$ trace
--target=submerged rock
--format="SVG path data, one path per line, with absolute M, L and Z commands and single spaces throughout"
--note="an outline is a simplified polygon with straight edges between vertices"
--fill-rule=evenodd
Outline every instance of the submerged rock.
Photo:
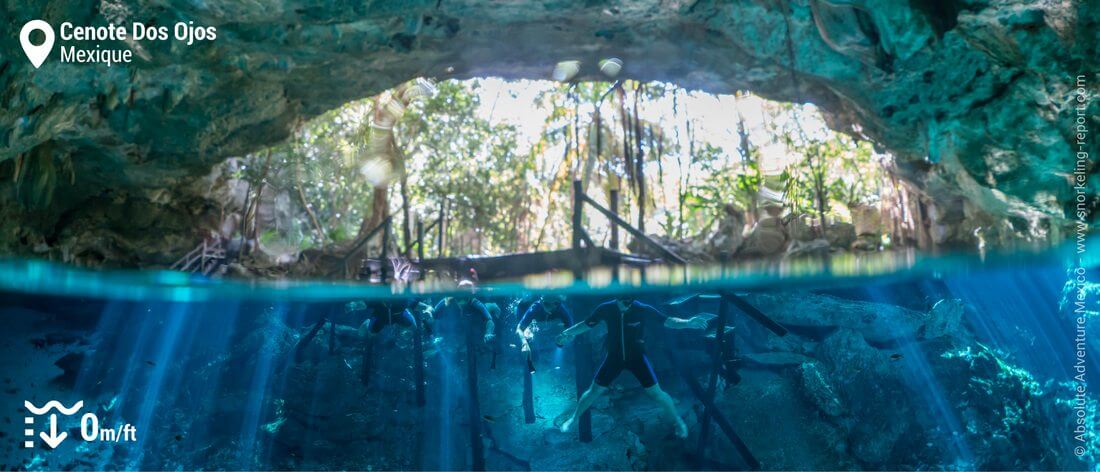
M 948 334 L 959 326 L 961 311 L 949 310 L 950 303 L 931 313 L 925 313 L 890 304 L 845 299 L 829 295 L 800 292 L 796 294 L 755 293 L 746 295 L 745 299 L 779 323 L 789 327 L 810 328 L 824 333 L 837 328 L 853 330 L 870 342 L 880 344 L 937 337 Z

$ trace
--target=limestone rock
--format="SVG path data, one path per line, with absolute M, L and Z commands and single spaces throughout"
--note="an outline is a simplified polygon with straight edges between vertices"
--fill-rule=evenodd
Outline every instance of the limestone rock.
M 747 353 L 742 355 L 742 358 L 750 362 L 761 366 L 772 367 L 781 367 L 801 365 L 801 364 L 812 361 L 812 359 L 803 355 L 790 352 L 768 352 L 764 353 Z
M 814 103 L 823 110 L 828 126 L 868 137 L 898 156 L 899 177 L 940 201 L 964 199 L 993 221 L 1012 219 L 1025 236 L 1042 234 L 1048 226 L 1070 227 L 1062 206 L 1074 196 L 1065 176 L 1074 166 L 1075 150 L 1067 125 L 1076 116 L 1075 95 L 1096 96 L 1096 80 L 1072 81 L 1095 57 L 1095 32 L 1100 13 L 1093 2 L 867 2 L 695 2 L 690 5 L 655 0 L 566 3 L 521 2 L 509 8 L 482 1 L 376 1 L 347 5 L 299 0 L 175 2 L 112 1 L 109 8 L 89 8 L 81 2 L 46 0 L 33 4 L 12 4 L 4 24 L 6 37 L 15 38 L 23 20 L 40 17 L 50 23 L 104 24 L 110 21 L 170 25 L 182 18 L 219 29 L 217 40 L 182 48 L 169 41 L 140 47 L 134 64 L 116 67 L 81 67 L 50 59 L 37 70 L 8 47 L 0 116 L 0 163 L 21 159 L 30 176 L 27 182 L 1 181 L 0 191 L 17 197 L 0 201 L 0 215 L 20 230 L 0 231 L 0 248 L 11 254 L 32 254 L 35 240 L 73 240 L 65 257 L 83 264 L 122 257 L 126 251 L 96 250 L 98 243 L 152 247 L 162 234 L 112 234 L 103 241 L 82 241 L 76 228 L 89 223 L 103 234 L 99 212 L 115 213 L 145 189 L 170 189 L 169 194 L 208 173 L 214 164 L 283 141 L 298 123 L 354 99 L 379 93 L 415 77 L 465 78 L 492 73 L 507 78 L 546 79 L 556 59 L 580 60 L 577 81 L 602 78 L 597 61 L 613 55 L 624 62 L 619 78 L 664 81 L 713 92 L 748 90 L 768 99 Z M 218 210 L 217 200 L 187 198 L 187 202 L 152 199 L 151 213 L 172 215 L 182 234 Z M 187 244 L 116 260 L 118 265 L 137 266 L 187 252 Z M 935 238 L 950 243 L 971 233 L 949 220 L 936 221 Z M 1092 100 L 1083 114 L 1090 129 L 1100 129 L 1100 101 Z M 1085 197 L 1096 199 L 1097 183 L 1091 183 Z M 72 166 L 71 182 L 56 163 Z M 706 31 L 707 41 L 685 31 Z
M 744 212 L 732 204 L 723 205 L 723 211 L 718 224 L 718 229 L 710 241 L 710 252 L 719 258 L 731 256 L 736 253 L 741 246 L 744 240 L 745 218 Z
M 812 217 L 808 215 L 801 215 L 792 219 L 787 225 L 788 233 L 793 241 L 808 242 L 816 238 Z
M 800 365 L 799 378 L 802 391 L 807 397 L 820 411 L 826 415 L 834 417 L 844 414 L 845 410 L 836 392 L 836 388 L 831 385 L 819 365 L 815 362 L 807 362 Z
M 928 315 L 928 319 L 921 334 L 923 338 L 932 339 L 944 336 L 956 334 L 959 331 L 965 308 L 964 302 L 960 299 L 951 298 L 953 299 L 943 299 L 935 303 Z
M 867 235 L 876 236 L 882 234 L 882 216 L 881 211 L 878 207 L 870 205 L 863 204 L 857 206 L 851 210 L 852 220 L 855 230 L 857 236 L 863 236 Z
M 875 251 L 879 250 L 881 245 L 880 236 L 876 235 L 862 235 L 857 237 L 856 241 L 849 247 L 854 251 Z
M 769 256 L 778 254 L 783 251 L 786 244 L 786 236 L 778 219 L 773 217 L 765 217 L 758 222 L 746 238 L 738 255 L 752 257 Z
M 791 241 L 787 249 L 786 253 L 788 257 L 817 256 L 828 255 L 831 251 L 831 245 L 826 239 L 815 239 L 807 242 L 796 240 Z
M 791 327 L 801 327 L 817 329 L 826 328 L 842 328 L 856 331 L 870 342 L 878 344 L 886 343 L 901 339 L 916 339 L 920 331 L 928 318 L 926 314 L 895 305 L 844 299 L 834 296 L 801 292 L 792 293 L 754 293 L 743 296 L 747 301 L 781 324 Z
M 853 224 L 845 222 L 837 222 L 829 225 L 826 230 L 826 238 L 831 246 L 835 248 L 845 249 L 849 248 L 856 239 L 856 231 Z

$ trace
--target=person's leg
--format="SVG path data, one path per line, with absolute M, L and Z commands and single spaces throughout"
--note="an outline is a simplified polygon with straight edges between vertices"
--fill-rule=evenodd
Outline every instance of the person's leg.
M 376 317 L 370 317 L 362 323 L 358 329 L 358 333 L 362 340 L 363 346 L 362 350 L 363 354 L 361 369 L 361 382 L 365 385 L 369 385 L 372 374 L 374 357 L 374 351 L 376 336 L 382 329 L 384 324 Z
M 594 381 L 588 390 L 585 391 L 579 400 L 573 414 L 561 425 L 561 431 L 566 433 L 571 432 L 573 426 L 579 417 L 589 408 L 608 390 L 608 386 L 602 386 Z
M 610 384 L 621 372 L 623 367 L 621 363 L 608 356 L 599 368 L 591 385 L 581 396 L 573 413 L 561 426 L 561 432 L 570 432 L 577 419 L 589 408 L 607 391 Z
M 688 429 L 686 425 L 680 417 L 676 409 L 674 401 L 669 395 L 660 388 L 655 375 L 647 358 L 643 355 L 640 359 L 633 361 L 629 367 L 644 388 L 647 395 L 658 403 L 664 412 L 673 422 L 675 426 L 675 433 L 677 437 L 686 438 L 688 434 Z

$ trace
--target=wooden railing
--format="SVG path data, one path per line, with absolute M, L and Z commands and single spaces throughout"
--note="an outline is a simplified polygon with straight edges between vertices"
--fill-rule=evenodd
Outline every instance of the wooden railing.
M 217 239 L 212 242 L 205 240 L 194 249 L 185 255 L 171 266 L 170 269 L 179 271 L 196 273 L 204 275 L 210 275 L 227 261 L 227 254 L 221 239 Z

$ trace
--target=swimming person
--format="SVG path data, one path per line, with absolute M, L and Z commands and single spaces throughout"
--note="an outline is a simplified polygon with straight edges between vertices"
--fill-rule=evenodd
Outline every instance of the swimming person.
M 576 336 L 588 331 L 601 322 L 605 324 L 608 330 L 605 343 L 606 353 L 603 363 L 598 370 L 590 387 L 581 397 L 572 416 L 561 425 L 562 432 L 569 432 L 578 418 L 607 391 L 612 381 L 624 370 L 628 370 L 639 380 L 647 395 L 656 400 L 666 413 L 675 422 L 675 434 L 684 439 L 688 433 L 687 426 L 679 416 L 672 398 L 659 387 L 655 374 L 644 351 L 644 327 L 647 322 L 662 320 L 664 327 L 675 329 L 706 329 L 707 319 L 700 315 L 687 319 L 668 317 L 653 307 L 630 298 L 620 298 L 599 305 L 587 319 L 562 332 L 556 339 L 558 345 L 563 346 L 571 342 Z
M 369 385 L 373 367 L 374 355 L 374 338 L 387 326 L 401 326 L 412 329 L 420 329 L 416 319 L 408 307 L 408 301 L 373 301 L 369 302 L 359 301 L 348 302 L 345 306 L 345 313 L 367 311 L 367 317 L 358 328 L 358 335 L 363 341 L 363 358 L 361 368 L 361 380 L 364 385 Z M 420 347 L 414 346 L 414 350 Z
M 368 316 L 358 328 L 358 333 L 361 338 L 368 339 L 381 332 L 386 326 L 399 325 L 408 328 L 416 328 L 418 324 L 411 311 L 406 307 L 407 303 L 398 301 L 388 302 L 377 301 L 368 303 L 358 302 L 351 302 L 358 305 L 354 308 L 368 311 Z
M 524 353 L 528 371 L 534 372 L 530 342 L 534 335 L 533 331 L 529 329 L 532 322 L 547 323 L 553 320 L 559 320 L 565 329 L 573 325 L 573 317 L 564 304 L 565 298 L 560 295 L 545 295 L 535 302 L 530 304 L 523 314 L 517 326 L 516 331 L 522 342 L 521 352 Z
M 466 288 L 470 290 L 470 295 L 446 297 L 437 304 L 431 312 L 436 325 L 442 322 L 451 328 L 452 334 L 463 323 L 472 323 L 482 319 L 485 323 L 485 329 L 483 337 L 485 343 L 491 343 L 495 336 L 495 323 L 485 304 L 473 296 L 475 292 L 475 287 L 473 283 L 464 279 L 459 285 L 460 288 Z

